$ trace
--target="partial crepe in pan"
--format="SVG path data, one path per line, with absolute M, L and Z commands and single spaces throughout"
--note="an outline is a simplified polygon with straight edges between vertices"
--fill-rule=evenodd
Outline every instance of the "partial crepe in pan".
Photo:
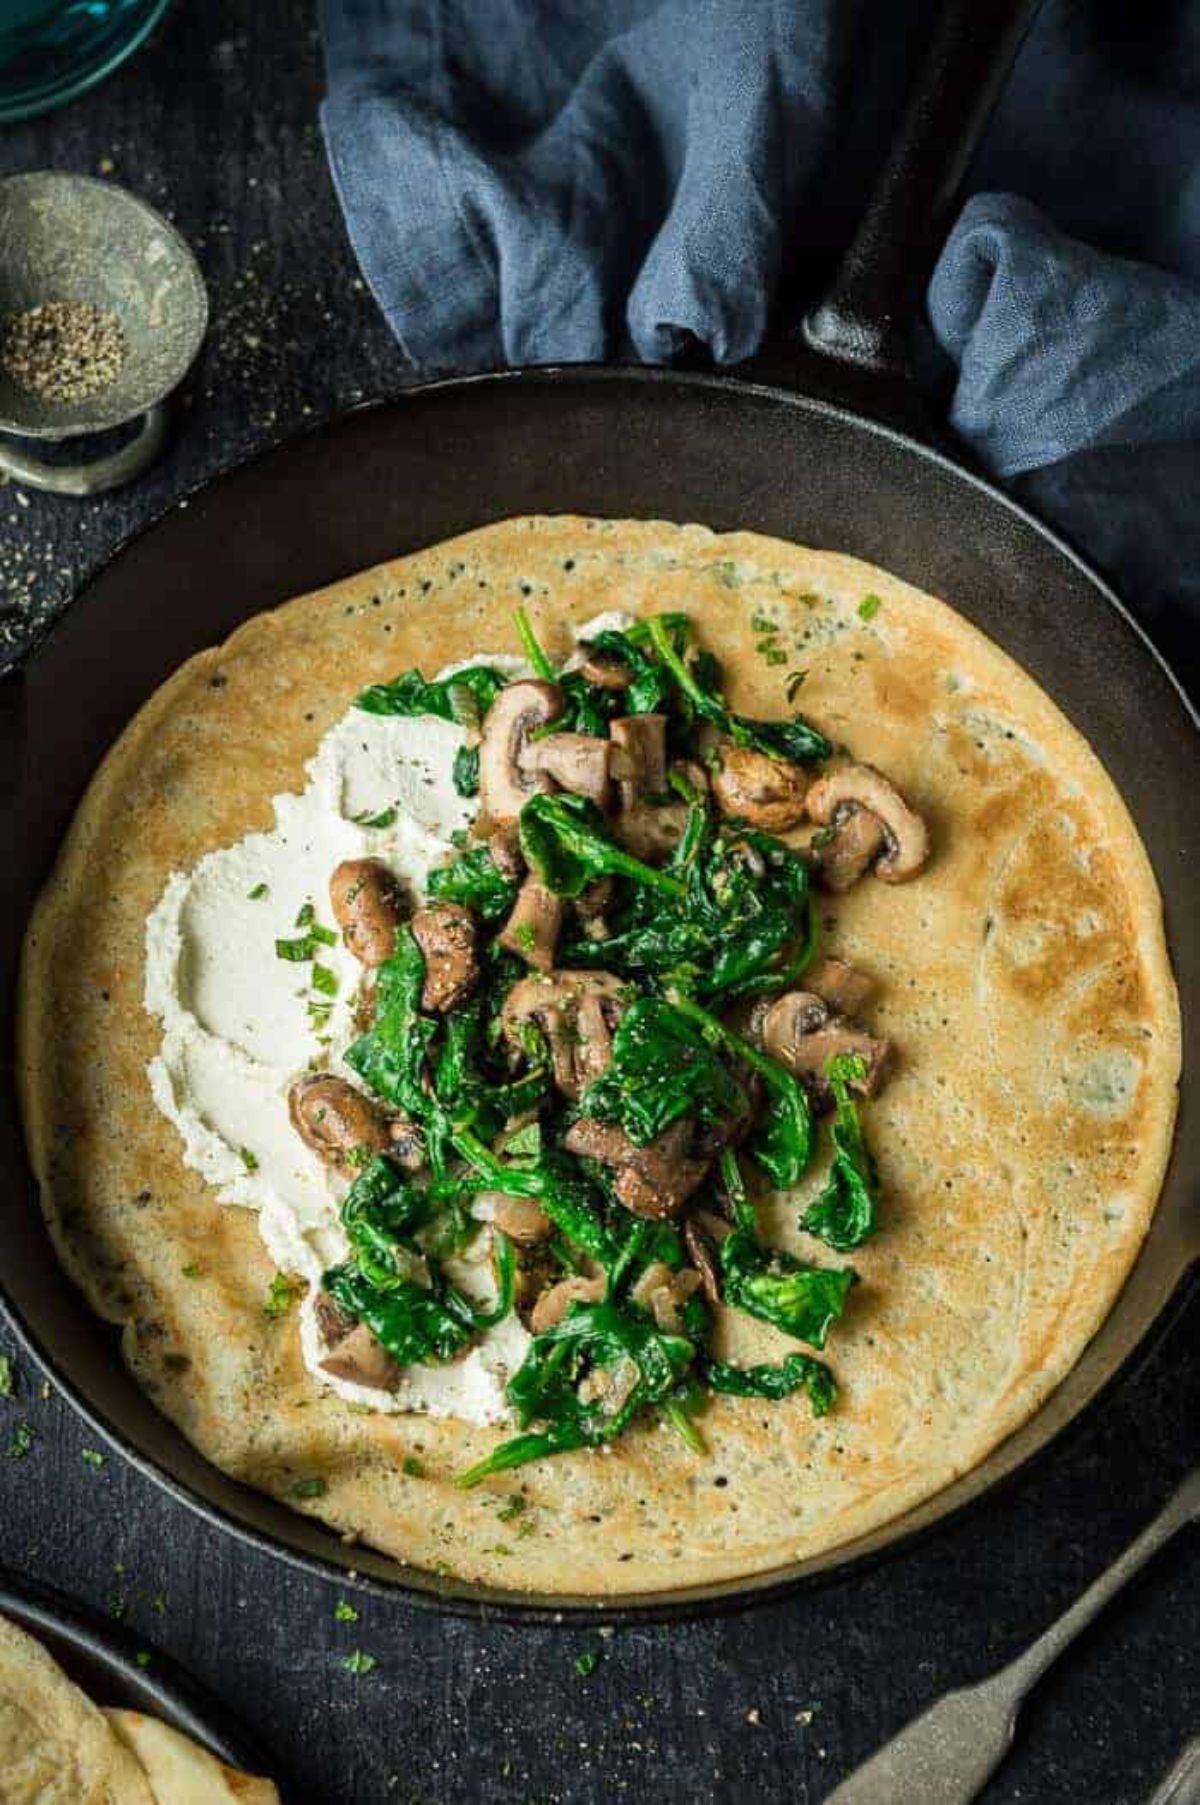
M 509 520 L 358 576 L 247 622 L 226 645 L 192 659 L 149 702 L 106 759 L 81 806 L 31 927 L 22 976 L 20 1069 L 30 1150 L 59 1254 L 98 1312 L 119 1325 L 136 1379 L 216 1465 L 406 1562 L 509 1588 L 619 1596 L 758 1574 L 843 1543 L 901 1513 L 979 1462 L 1066 1374 L 1111 1307 L 1145 1236 L 1169 1154 L 1180 1052 L 1179 1018 L 1153 871 L 1120 797 L 1088 746 L 1029 675 L 945 604 L 861 562 L 760 537 L 658 523 L 556 518 Z M 558 1457 L 464 1494 L 452 1478 L 490 1450 L 501 1432 L 447 1421 L 359 1414 L 320 1392 L 302 1365 L 293 1321 L 262 1314 L 272 1269 L 247 1213 L 218 1206 L 152 1104 L 145 1069 L 159 1032 L 142 1007 L 144 924 L 170 873 L 270 822 L 273 794 L 303 788 L 305 763 L 362 686 L 414 664 L 428 672 L 477 652 L 513 650 L 511 611 L 523 602 L 551 651 L 566 652 L 570 627 L 608 608 L 687 611 L 724 666 L 732 704 L 747 715 L 784 715 L 787 676 L 804 668 L 803 708 L 835 740 L 886 771 L 931 823 L 935 856 L 918 881 L 892 888 L 870 878 L 823 908 L 826 952 L 846 955 L 878 980 L 867 1025 L 897 1043 L 898 1069 L 866 1120 L 886 1186 L 882 1233 L 852 1257 L 862 1279 L 828 1352 L 842 1389 L 836 1410 L 817 1422 L 800 1394 L 778 1405 L 723 1397 L 704 1414 L 707 1459 L 689 1452 L 668 1429 L 642 1424 L 611 1450 Z M 779 1338 L 740 1322 L 727 1339 L 734 1354 L 779 1357 Z M 779 1234 L 820 1255 L 795 1234 L 795 1199 L 768 1206 Z M 496 1511 L 516 1488 L 528 1497 L 517 1524 Z

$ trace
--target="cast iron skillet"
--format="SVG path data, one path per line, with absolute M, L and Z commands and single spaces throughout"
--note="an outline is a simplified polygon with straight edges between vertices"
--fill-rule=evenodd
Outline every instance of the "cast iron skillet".
M 275 1776 L 273 1761 L 221 1703 L 172 1662 L 155 1650 L 149 1665 L 139 1666 L 137 1656 L 144 1644 L 114 1622 L 99 1619 L 48 1588 L 36 1587 L 0 1566 L 0 1613 L 38 1640 L 96 1705 L 135 1710 L 162 1720 L 199 1743 L 228 1765 L 253 1774 Z
M 140 704 L 191 653 L 221 640 L 248 615 L 369 565 L 510 514 L 572 512 L 703 522 L 848 551 L 949 600 L 1033 672 L 1102 757 L 1136 818 L 1161 884 L 1188 1029 L 1200 1001 L 1200 937 L 1187 933 L 1200 848 L 1200 738 L 1184 694 L 1118 600 L 1072 551 L 1013 503 L 927 442 L 903 370 L 902 329 L 975 140 L 1033 10 L 1029 0 L 959 0 L 946 11 L 887 170 L 831 295 L 785 360 L 799 393 L 756 372 L 733 377 L 610 367 L 539 369 L 426 385 L 391 404 L 345 415 L 221 478 L 128 545 L 85 591 L 2 710 L 12 749 L 0 762 L 13 784 L 4 811 L 12 848 L 0 911 L 0 958 L 9 995 L 24 922 L 76 802 L 97 761 Z M 113 1332 L 93 1317 L 54 1260 L 26 1166 L 9 1072 L 0 1098 L 0 1166 L 10 1183 L 0 1222 L 0 1266 L 15 1331 L 93 1425 L 163 1487 L 236 1534 L 310 1571 L 468 1610 L 495 1607 L 549 1617 L 574 1608 L 645 1617 L 768 1594 L 894 1546 L 945 1517 L 1013 1471 L 1062 1429 L 1164 1321 L 1200 1248 L 1192 1177 L 1200 1166 L 1200 1066 L 1186 1074 L 1173 1162 L 1149 1237 L 1116 1308 L 1075 1369 L 1034 1418 L 972 1472 L 909 1514 L 842 1549 L 754 1580 L 623 1600 L 616 1612 L 592 1599 L 534 1599 L 402 1569 L 227 1479 L 203 1460 L 135 1387 L 121 1366 Z

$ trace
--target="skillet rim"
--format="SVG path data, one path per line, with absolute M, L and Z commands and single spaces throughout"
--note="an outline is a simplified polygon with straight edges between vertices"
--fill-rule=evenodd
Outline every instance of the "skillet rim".
M 470 1618 L 547 1625 L 594 1622 L 667 1622 L 778 1602 L 806 1587 L 841 1577 L 918 1544 L 988 1495 L 999 1492 L 1073 1433 L 1113 1387 L 1147 1359 L 1182 1313 L 1200 1275 L 1200 1224 L 1185 1225 L 1165 1284 L 1155 1285 L 1155 1309 L 1123 1356 L 1099 1375 L 1065 1418 L 983 1484 L 975 1483 L 982 1470 L 1033 1429 L 1078 1371 L 1079 1361 L 1032 1415 L 979 1463 L 928 1499 L 878 1529 L 806 1562 L 746 1578 L 620 1598 L 523 1593 L 452 1579 L 395 1564 L 396 1578 L 367 1573 L 244 1521 L 228 1506 L 204 1497 L 108 1422 L 65 1374 L 0 1284 L 0 1312 L 30 1359 L 47 1374 L 90 1428 L 162 1490 L 235 1539 L 326 1581 L 384 1598 Z M 1200 710 L 1143 624 L 1082 555 L 1019 502 L 936 444 L 823 395 L 727 373 L 619 364 L 551 364 L 430 378 L 282 434 L 255 452 L 195 482 L 118 543 L 91 571 L 71 602 L 28 643 L 19 667 L 46 654 L 66 617 L 91 599 L 100 580 L 126 551 L 165 524 L 180 507 L 236 481 L 247 471 L 364 418 L 372 420 L 417 401 L 470 391 L 501 392 L 516 385 L 547 391 L 578 383 L 586 388 L 628 384 L 714 391 L 737 401 L 753 399 L 836 420 L 853 431 L 889 441 L 904 454 L 924 460 L 994 504 L 1065 560 L 1115 616 L 1132 640 L 1131 653 L 1146 656 L 1172 689 L 1200 746 Z M 238 1488 L 255 1501 L 338 1546 L 335 1533 L 248 1488 Z M 1097 1336 L 1112 1322 L 1149 1244 L 1147 1240 Z

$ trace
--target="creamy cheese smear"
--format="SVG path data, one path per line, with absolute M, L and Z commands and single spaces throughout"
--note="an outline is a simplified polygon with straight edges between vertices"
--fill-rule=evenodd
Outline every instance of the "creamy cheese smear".
M 363 968 L 341 942 L 317 945 L 315 962 L 279 958 L 275 943 L 303 936 L 297 917 L 311 904 L 316 924 L 332 929 L 328 886 L 335 867 L 348 858 L 375 857 L 392 870 L 415 905 L 424 896 L 430 872 L 453 853 L 453 837 L 470 827 L 477 804 L 456 794 L 452 777 L 455 755 L 468 739 L 465 729 L 432 716 L 377 716 L 353 708 L 326 733 L 308 766 L 306 790 L 273 798 L 275 827 L 208 854 L 188 873 L 174 872 L 147 921 L 144 1007 L 163 1024 L 160 1050 L 147 1068 L 154 1101 L 182 1136 L 184 1162 L 214 1187 L 220 1202 L 255 1210 L 262 1241 L 280 1271 L 302 1275 L 309 1287 L 299 1315 L 304 1360 L 319 1382 L 347 1400 L 385 1410 L 452 1416 L 480 1424 L 509 1420 L 504 1385 L 522 1360 L 530 1339 L 515 1312 L 484 1333 L 467 1353 L 446 1365 L 407 1367 L 394 1393 L 334 1378 L 319 1368 L 325 1352 L 313 1309 L 321 1275 L 349 1252 L 339 1213 L 347 1183 L 302 1142 L 289 1117 L 288 1093 L 294 1079 L 315 1068 L 358 1082 L 343 1057 L 358 1034 L 352 1007 Z M 483 1233 L 445 1270 L 464 1293 L 482 1301 L 495 1295 Z M 442 678 L 470 664 L 488 664 L 507 677 L 530 674 L 526 665 L 511 656 L 483 654 L 437 673 Z M 578 639 L 629 624 L 630 616 L 606 612 L 578 629 Z M 332 974 L 337 993 L 326 978 L 314 983 L 315 966 Z

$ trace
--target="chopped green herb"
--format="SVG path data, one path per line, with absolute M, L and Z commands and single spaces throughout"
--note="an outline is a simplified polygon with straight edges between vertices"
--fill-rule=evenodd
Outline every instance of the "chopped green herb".
M 356 1675 L 365 1675 L 374 1671 L 378 1664 L 377 1659 L 373 1656 L 360 1650 L 355 1650 L 343 1658 L 341 1665 L 347 1671 Z
M 347 1601 L 340 1598 L 335 1606 L 334 1615 L 335 1621 L 346 1622 L 358 1622 L 360 1615 L 359 1611 Z
M 337 996 L 339 985 L 336 973 L 330 968 L 314 963 L 312 973 L 312 983 L 314 988 L 325 997 L 333 997 Z
M 141 1650 L 136 1653 L 135 1658 L 136 1665 L 141 1669 L 145 1670 L 149 1668 L 152 1662 L 152 1656 L 149 1651 Z
M 497 1512 L 497 1520 L 506 1523 L 515 1519 L 527 1508 L 527 1500 L 523 1494 L 514 1493 Z
M 240 1150 L 240 1156 L 247 1172 L 252 1174 L 259 1169 L 259 1160 L 252 1150 L 243 1146 Z
M 420 1478 L 424 1476 L 425 1472 L 424 1466 L 420 1460 L 414 1456 L 407 1456 L 402 1463 L 402 1471 L 407 1477 Z
M 182 1267 L 182 1275 L 190 1279 L 196 1279 L 202 1275 L 203 1267 L 197 1262 L 190 1262 Z
M 33 1427 L 28 1421 L 20 1420 L 13 1429 L 8 1450 L 8 1457 L 12 1459 L 22 1458 L 29 1453 L 35 1438 Z
M 286 1275 L 277 1272 L 272 1280 L 270 1290 L 263 1306 L 263 1314 L 269 1318 L 278 1318 L 287 1314 L 296 1298 L 298 1292 Z
M 277 957 L 282 960 L 295 963 L 308 962 L 313 956 L 313 944 L 309 935 L 302 938 L 294 939 L 279 938 L 275 939 L 275 952 Z
M 260 900 L 266 897 L 269 892 L 269 886 L 264 880 L 255 885 L 247 894 L 249 900 Z
M 334 931 L 318 923 L 314 923 L 310 929 L 310 938 L 315 945 L 332 946 L 337 944 L 338 936 Z
M 385 829 L 393 825 L 397 817 L 397 810 L 395 806 L 389 806 L 377 812 L 365 810 L 351 817 L 356 824 L 371 829 Z
M 11 1358 L 5 1354 L 0 1353 L 0 1397 L 12 1397 L 14 1388 L 14 1376 Z
M 601 1659 L 601 1650 L 593 1648 L 582 1653 L 575 1658 L 574 1665 L 575 1672 L 582 1677 L 588 1677 L 596 1671 Z
M 162 1592 L 158 1592 L 153 1597 L 151 1601 L 152 1609 L 159 1614 L 165 1614 L 166 1608 L 166 1600 L 165 1596 Z
M 872 619 L 878 612 L 882 605 L 881 599 L 877 595 L 870 593 L 863 597 L 858 605 L 857 612 L 860 618 L 865 621 Z
M 84 1447 L 81 1451 L 81 1458 L 88 1464 L 96 1468 L 102 1468 L 106 1463 L 106 1455 L 96 1450 Z
M 294 1497 L 301 1499 L 310 1499 L 324 1496 L 327 1490 L 327 1483 L 323 1478 L 316 1476 L 295 1481 L 290 1489 L 290 1494 Z
M 455 791 L 459 796 L 466 798 L 474 797 L 479 791 L 480 750 L 478 745 L 474 746 L 463 745 L 456 753 L 452 770 L 452 780 Z
M 294 925 L 299 928 L 307 928 L 312 924 L 315 918 L 315 909 L 312 901 L 308 900 L 302 906 L 295 919 Z

